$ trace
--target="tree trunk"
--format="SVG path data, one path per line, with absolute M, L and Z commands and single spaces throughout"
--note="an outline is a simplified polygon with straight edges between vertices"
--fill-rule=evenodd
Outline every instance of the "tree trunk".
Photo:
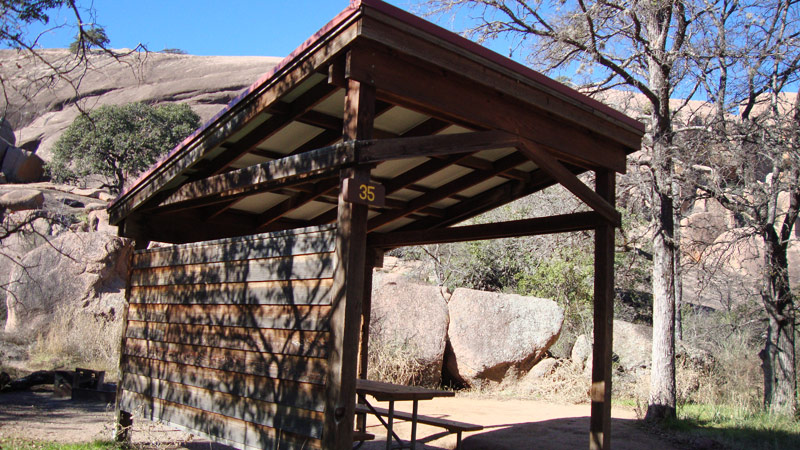
M 768 325 L 765 346 L 760 355 L 764 377 L 764 407 L 769 412 L 782 415 L 792 416 L 797 412 L 795 354 L 795 315 L 792 295 L 789 283 L 788 270 L 787 247 L 772 227 L 768 227 L 763 234 L 765 242 L 765 266 L 763 279 L 764 285 L 761 295 L 768 318 Z
M 675 342 L 675 237 L 673 193 L 673 164 L 671 154 L 672 133 L 668 83 L 669 73 L 655 60 L 651 62 L 650 86 L 660 99 L 659 104 L 655 105 L 651 119 L 653 139 L 653 173 L 654 179 L 652 224 L 655 231 L 653 246 L 653 333 L 650 391 L 646 420 L 657 421 L 676 417 Z
M 654 194 L 660 201 L 660 224 L 661 228 L 654 238 L 653 251 L 653 334 L 650 391 L 646 420 L 659 421 L 676 416 L 675 361 L 674 357 L 675 339 L 675 318 L 674 255 L 673 238 L 674 224 L 672 218 L 672 200 L 670 195 Z

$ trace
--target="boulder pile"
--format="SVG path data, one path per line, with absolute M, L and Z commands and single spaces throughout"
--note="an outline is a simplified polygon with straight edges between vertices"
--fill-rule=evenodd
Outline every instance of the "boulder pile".
M 558 338 L 564 318 L 563 310 L 551 300 L 463 289 L 456 289 L 451 295 L 437 286 L 414 284 L 397 277 L 376 277 L 377 282 L 373 288 L 371 319 L 370 346 L 400 346 L 411 351 L 417 363 L 423 367 L 422 384 L 438 384 L 444 370 L 450 378 L 467 385 L 477 385 L 487 382 L 501 382 L 508 377 L 518 377 L 528 372 L 545 354 L 547 350 Z M 409 380 L 393 380 L 400 383 Z

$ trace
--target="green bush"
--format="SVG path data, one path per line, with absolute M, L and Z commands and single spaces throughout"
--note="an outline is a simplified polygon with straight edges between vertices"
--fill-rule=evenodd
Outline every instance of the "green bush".
M 136 175 L 156 162 L 159 157 L 174 147 L 199 126 L 200 117 L 186 104 L 169 104 L 154 107 L 140 102 L 116 106 L 103 106 L 85 115 L 79 116 L 58 139 L 53 150 L 53 161 L 47 166 L 51 177 L 57 182 L 70 182 L 92 174 L 98 174 L 106 178 L 106 185 L 114 192 L 119 192 L 128 178 Z

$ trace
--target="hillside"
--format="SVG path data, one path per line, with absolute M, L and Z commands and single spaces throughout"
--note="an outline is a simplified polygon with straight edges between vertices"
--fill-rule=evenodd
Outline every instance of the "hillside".
M 0 107 L 15 131 L 17 146 L 35 151 L 45 161 L 50 160 L 50 149 L 58 137 L 79 113 L 79 109 L 89 110 L 102 105 L 121 104 L 137 101 L 152 103 L 187 102 L 206 122 L 244 88 L 250 85 L 279 62 L 281 57 L 265 57 L 198 56 L 160 53 L 134 53 L 119 60 L 100 54 L 90 56 L 90 70 L 85 72 L 71 72 L 68 79 L 50 79 L 47 64 L 59 67 L 68 67 L 73 61 L 73 55 L 63 49 L 41 50 L 42 60 L 37 60 L 28 55 L 12 50 L 0 50 L 0 76 L 6 85 L 7 99 L 0 100 Z

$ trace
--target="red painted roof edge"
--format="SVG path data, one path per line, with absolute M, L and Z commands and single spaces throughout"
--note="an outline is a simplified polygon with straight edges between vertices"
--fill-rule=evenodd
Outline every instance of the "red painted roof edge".
M 127 187 L 123 189 L 111 205 L 115 204 L 134 190 L 147 178 L 194 140 L 201 135 L 223 116 L 233 108 L 246 97 L 256 91 L 276 74 L 288 66 L 321 38 L 357 12 L 360 6 L 358 1 L 351 1 L 350 5 L 283 59 L 271 70 L 266 73 L 235 97 L 221 110 L 190 135 L 182 141 L 167 154 L 161 158 Z
M 644 124 L 622 113 L 599 101 L 577 91 L 542 74 L 526 66 L 501 55 L 472 41 L 401 9 L 380 0 L 353 0 L 350 8 L 362 5 L 372 8 L 410 25 L 467 50 L 503 67 L 518 73 L 564 95 L 589 106 L 643 133 L 645 129 Z

